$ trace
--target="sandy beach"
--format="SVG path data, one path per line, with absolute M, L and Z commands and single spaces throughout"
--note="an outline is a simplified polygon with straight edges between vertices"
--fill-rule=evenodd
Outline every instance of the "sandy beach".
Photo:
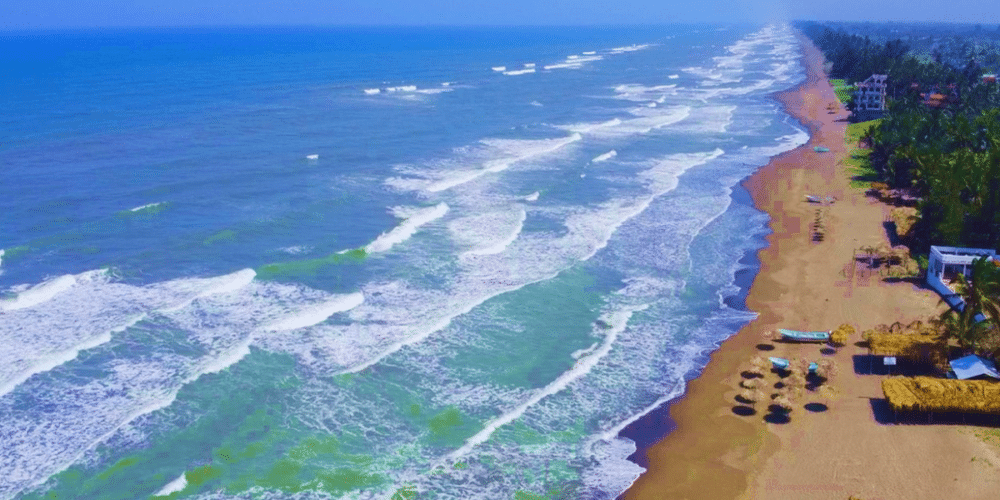
M 936 293 L 913 282 L 886 283 L 877 275 L 862 273 L 853 258 L 856 248 L 888 242 L 884 224 L 890 209 L 851 186 L 843 162 L 850 148 L 845 142 L 847 110 L 829 113 L 827 106 L 838 101 L 823 71 L 823 55 L 803 37 L 806 80 L 800 86 L 777 95 L 789 113 L 807 127 L 811 138 L 806 145 L 778 156 L 744 183 L 757 207 L 771 215 L 769 245 L 759 253 L 761 268 L 750 289 L 746 305 L 760 316 L 721 345 L 699 377 L 689 383 L 685 395 L 668 408 L 675 430 L 641 453 L 648 469 L 621 498 L 628 499 L 847 499 L 851 494 L 863 499 L 995 499 L 1000 488 L 1000 448 L 977 437 L 978 427 L 949 424 L 897 424 L 884 412 L 881 385 L 885 370 L 868 371 L 867 349 L 856 346 L 860 334 L 831 356 L 821 353 L 822 345 L 767 342 L 761 333 L 779 328 L 826 331 L 848 322 L 860 332 L 878 324 L 923 319 L 942 310 Z M 765 423 L 763 410 L 745 417 L 733 412 L 741 372 L 755 355 L 834 360 L 840 371 L 830 382 L 836 392 L 825 411 L 810 412 L 802 407 L 810 398 L 797 401 L 787 424 Z M 837 198 L 828 208 L 804 201 L 807 194 Z M 814 242 L 812 224 L 817 215 L 825 221 L 824 239 Z M 831 152 L 814 152 L 813 146 L 827 146 Z

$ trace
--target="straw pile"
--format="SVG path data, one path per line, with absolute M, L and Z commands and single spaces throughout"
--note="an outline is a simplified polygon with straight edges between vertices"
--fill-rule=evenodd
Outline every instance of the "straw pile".
M 868 342 L 871 353 L 875 355 L 901 357 L 917 362 L 940 363 L 944 358 L 948 338 L 932 325 L 916 321 L 905 326 L 897 322 L 890 326 L 880 325 L 874 329 L 865 331 L 863 336 Z
M 928 377 L 892 377 L 883 380 L 882 385 L 884 394 L 893 410 L 903 410 L 1000 414 L 1000 383 L 990 381 L 941 379 Z
M 836 346 L 843 346 L 848 343 L 850 336 L 854 335 L 856 332 L 855 328 L 851 325 L 846 323 L 839 326 L 838 328 L 831 332 L 830 339 L 830 343 Z
M 916 208 L 908 207 L 899 207 L 893 209 L 891 212 L 891 219 L 895 224 L 896 234 L 901 238 L 907 238 L 912 228 L 919 219 L 919 213 Z

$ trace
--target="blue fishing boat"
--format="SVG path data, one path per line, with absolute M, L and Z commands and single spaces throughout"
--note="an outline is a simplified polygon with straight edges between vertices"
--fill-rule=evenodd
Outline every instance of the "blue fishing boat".
M 830 339 L 830 331 L 818 331 L 808 332 L 784 329 L 778 329 L 779 333 L 784 340 L 803 342 L 824 342 Z

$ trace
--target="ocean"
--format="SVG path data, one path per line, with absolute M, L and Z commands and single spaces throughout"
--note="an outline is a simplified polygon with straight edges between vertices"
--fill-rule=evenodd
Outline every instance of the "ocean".
M 798 42 L 789 26 L 676 25 L 639 27 L 213 28 L 4 33 L 0 42 L 0 275 L 0 499 L 91 498 L 614 499 L 644 470 L 629 459 L 637 444 L 619 432 L 681 393 L 720 343 L 756 316 L 742 304 L 769 221 L 738 184 L 775 155 L 804 143 L 808 136 L 770 95 L 804 80 Z

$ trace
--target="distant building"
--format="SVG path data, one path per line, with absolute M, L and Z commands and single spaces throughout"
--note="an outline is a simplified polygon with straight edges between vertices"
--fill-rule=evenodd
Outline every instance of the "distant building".
M 989 83 L 996 83 L 997 81 L 997 75 L 993 74 L 985 74 L 982 78 L 982 83 L 986 84 Z
M 946 107 L 950 105 L 959 103 L 960 99 L 958 94 L 957 85 L 953 84 L 949 84 L 945 86 L 939 85 L 933 85 L 929 87 L 929 92 L 920 94 L 923 104 L 929 107 L 938 108 Z
M 859 82 L 855 83 L 854 103 L 854 113 L 859 120 L 868 120 L 884 116 L 886 109 L 886 101 L 887 75 L 877 74 L 873 74 L 863 82 Z

